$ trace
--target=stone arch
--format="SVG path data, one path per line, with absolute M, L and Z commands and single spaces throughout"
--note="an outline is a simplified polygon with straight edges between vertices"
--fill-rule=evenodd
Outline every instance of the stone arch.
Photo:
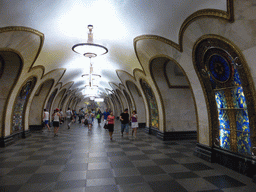
M 166 56 L 161 56 L 155 58 L 151 60 L 150 66 L 150 70 L 152 78 L 155 83 L 161 97 L 163 105 L 163 111 L 165 118 L 165 124 L 164 135 L 165 139 L 182 139 L 196 139 L 197 123 L 197 112 L 195 103 L 193 93 L 190 87 L 190 84 L 183 69 L 179 65 L 176 61 Z
M 128 102 L 127 101 L 123 93 L 118 89 L 116 89 L 116 93 L 119 97 L 123 105 L 123 109 L 129 108 Z M 130 111 L 129 112 L 130 114 Z
M 52 113 L 54 109 L 59 108 L 59 104 L 66 91 L 66 89 L 61 89 L 63 90 L 59 91 L 54 99 L 53 103 L 52 104 L 51 111 Z
M 255 96 L 255 87 L 249 69 L 242 53 L 232 42 L 225 38 L 217 35 L 204 35 L 195 43 L 193 51 L 193 58 L 194 66 L 206 98 L 207 108 L 209 119 L 210 145 L 215 148 L 223 149 L 239 155 L 243 155 L 251 157 L 256 151 L 255 148 L 256 144 L 255 127 L 255 113 L 256 109 Z M 199 51 L 204 51 L 200 53 Z
M 138 117 L 138 122 L 144 126 L 145 126 L 146 122 L 146 114 L 145 103 L 144 103 L 142 95 L 136 84 L 131 81 L 126 81 L 126 85 L 133 98 L 135 105 L 136 108 L 134 109 L 137 111 Z
M 30 106 L 29 119 L 29 125 L 30 127 L 41 126 L 42 121 L 42 117 L 43 111 L 46 101 L 45 101 L 51 90 L 54 84 L 54 80 L 53 79 L 49 79 L 41 83 L 41 84 L 35 93 L 32 102 Z
M 8 100 L 10 97 L 10 95 L 18 80 L 22 70 L 23 64 L 21 57 L 16 53 L 10 50 L 11 51 L 0 51 L 0 61 L 1 67 L 0 65 L 1 70 L 0 75 L 0 96 L 1 94 L 0 103 L 0 119 L 1 125 L 0 137 L 4 136 L 5 128 L 5 123 L 6 113 L 5 113 L 7 106 Z
M 149 128 L 151 129 L 155 129 L 159 130 L 159 111 L 158 106 L 155 95 L 151 87 L 145 79 L 140 79 L 140 84 L 146 98 L 147 103 L 149 110 L 149 118 L 148 120 L 149 124 Z

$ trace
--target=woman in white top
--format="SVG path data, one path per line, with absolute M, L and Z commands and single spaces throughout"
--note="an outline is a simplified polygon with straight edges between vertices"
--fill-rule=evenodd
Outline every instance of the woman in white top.
M 46 126 L 50 132 L 49 121 L 49 113 L 46 108 L 45 110 L 44 108 L 44 113 L 43 118 L 44 126 Z
M 138 117 L 135 110 L 134 110 L 131 116 L 131 121 L 132 133 L 132 137 L 134 133 L 135 139 L 136 137 L 138 125 L 138 119 L 137 121 Z
M 58 107 L 55 111 L 54 109 L 54 112 L 52 116 L 53 118 L 54 133 L 54 137 L 58 136 L 57 133 L 59 129 L 60 119 L 61 121 L 61 116 L 59 112 L 57 111 L 59 111 Z

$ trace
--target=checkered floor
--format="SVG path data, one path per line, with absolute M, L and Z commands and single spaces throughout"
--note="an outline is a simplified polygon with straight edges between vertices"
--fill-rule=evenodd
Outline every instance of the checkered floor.
M 140 191 L 146 192 L 155 191 L 173 191 L 177 192 L 184 191 L 223 191 L 227 192 L 246 191 L 256 191 L 256 185 L 252 183 L 252 179 L 237 173 L 217 164 L 212 164 L 193 156 L 193 150 L 197 141 L 162 141 L 153 136 L 146 134 L 140 129 L 136 139 L 130 135 L 122 137 L 120 134 L 120 125 L 117 121 L 113 138 L 111 142 L 107 131 L 95 124 L 91 132 L 85 127 L 77 123 L 72 125 L 69 131 L 64 124 L 60 129 L 58 137 L 53 137 L 53 131 L 44 130 L 42 133 L 32 133 L 31 137 L 18 141 L 14 144 L 5 148 L 0 148 L 0 191 L 20 192 L 33 191 L 58 191 L 83 192 L 88 191 L 95 192 L 102 191 L 106 192 L 125 191 L 129 191 L 133 192 Z

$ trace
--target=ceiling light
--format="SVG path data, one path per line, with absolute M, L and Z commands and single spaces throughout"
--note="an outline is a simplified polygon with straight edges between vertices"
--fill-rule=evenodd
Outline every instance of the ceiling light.
M 72 49 L 75 52 L 83 55 L 90 58 L 95 57 L 97 56 L 106 54 L 108 51 L 108 49 L 107 48 L 103 46 L 98 44 L 94 44 L 93 41 L 93 32 L 92 34 L 93 25 L 88 25 L 88 28 L 89 30 L 87 43 L 80 43 L 73 46 Z
M 105 100 L 102 98 L 95 98 L 95 102 L 103 102 Z

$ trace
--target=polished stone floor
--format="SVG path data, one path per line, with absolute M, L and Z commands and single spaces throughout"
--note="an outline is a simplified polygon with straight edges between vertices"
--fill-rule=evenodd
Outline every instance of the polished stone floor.
M 69 131 L 64 124 L 60 129 L 58 137 L 53 137 L 53 131 L 44 130 L 42 133 L 32 133 L 31 137 L 20 140 L 10 146 L 0 149 L 0 191 L 21 192 L 41 191 L 82 192 L 96 192 L 100 191 L 105 192 L 126 191 L 134 192 L 139 191 L 148 192 L 155 191 L 159 192 L 166 191 L 215 191 L 236 192 L 245 191 L 247 192 L 256 191 L 256 186 L 250 178 L 237 173 L 217 164 L 212 164 L 193 156 L 193 151 L 195 147 L 196 141 L 162 141 L 153 136 L 146 134 L 140 129 L 136 139 L 130 135 L 122 137 L 120 134 L 120 125 L 117 121 L 114 134 L 113 141 L 110 141 L 107 131 L 95 124 L 90 133 L 86 127 L 77 123 L 72 125 Z

